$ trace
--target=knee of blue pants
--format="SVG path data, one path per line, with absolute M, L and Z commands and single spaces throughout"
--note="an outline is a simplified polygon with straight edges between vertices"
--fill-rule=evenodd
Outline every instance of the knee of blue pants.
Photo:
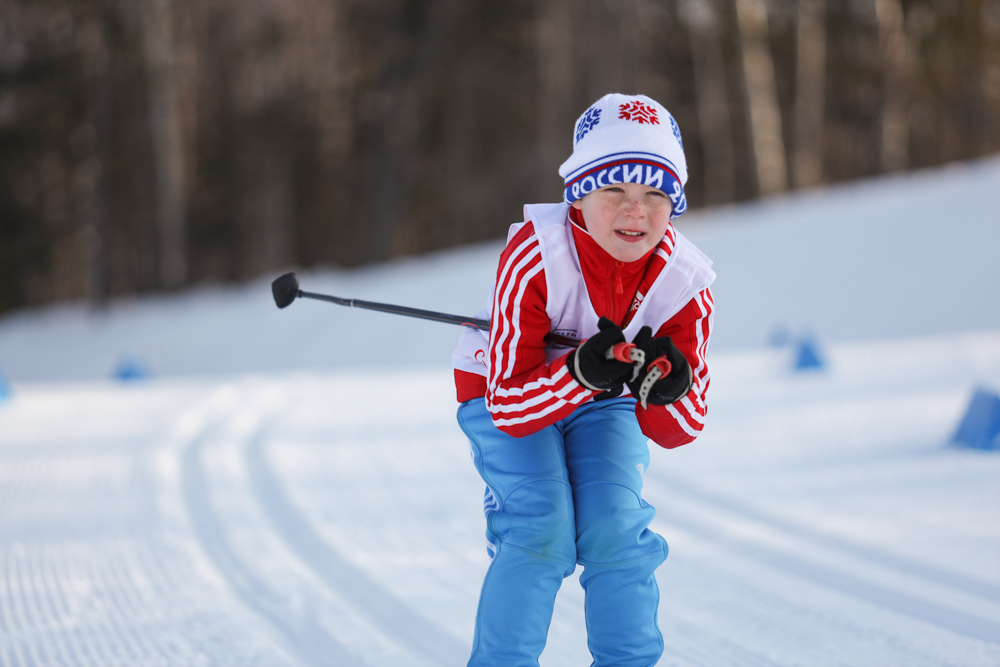
M 666 540 L 647 528 L 655 515 L 655 510 L 641 499 L 633 490 L 616 483 L 594 483 L 577 489 L 575 503 L 578 562 L 585 565 L 611 564 L 632 559 L 650 559 L 656 561 L 654 568 L 667 557 Z
M 491 536 L 499 538 L 500 546 L 513 546 L 539 556 L 556 559 L 568 564 L 571 572 L 576 562 L 575 527 L 571 488 L 563 481 L 542 479 L 530 481 L 518 487 L 504 499 L 500 510 L 489 514 L 488 528 Z

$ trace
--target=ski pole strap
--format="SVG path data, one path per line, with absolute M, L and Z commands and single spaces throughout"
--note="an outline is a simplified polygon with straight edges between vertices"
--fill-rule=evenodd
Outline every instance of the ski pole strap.
M 647 374 L 640 385 L 639 394 L 639 398 L 642 408 L 647 410 L 647 402 L 649 393 L 654 385 L 659 379 L 668 375 L 672 369 L 669 360 L 664 356 L 660 356 L 650 363 L 647 369 Z

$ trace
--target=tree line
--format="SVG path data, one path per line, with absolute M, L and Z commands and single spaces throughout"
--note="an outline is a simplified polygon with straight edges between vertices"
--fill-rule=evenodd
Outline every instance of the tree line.
M 562 190 L 556 168 L 571 153 L 573 121 L 605 92 L 644 93 L 670 108 L 681 128 L 690 168 L 688 196 L 693 209 L 880 174 L 970 159 L 1000 151 L 1000 0 L 299 0 L 0 0 L 0 311 L 59 300 L 86 299 L 99 306 L 111 298 L 199 284 L 240 281 L 293 266 L 356 265 L 501 237 L 525 202 L 556 201 Z

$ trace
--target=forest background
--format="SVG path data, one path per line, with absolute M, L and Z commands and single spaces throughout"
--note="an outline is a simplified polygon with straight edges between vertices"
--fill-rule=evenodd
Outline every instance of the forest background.
M 556 201 L 562 190 L 557 168 L 572 150 L 572 125 L 589 104 L 607 92 L 644 93 L 663 103 L 675 116 L 683 133 L 690 173 L 687 190 L 692 209 L 1000 153 L 1000 0 L 215 0 L 0 0 L 0 310 L 84 298 L 99 308 L 114 298 L 209 283 L 238 282 L 293 266 L 352 266 L 502 237 L 527 202 Z M 947 234 L 948 211 L 927 211 Z

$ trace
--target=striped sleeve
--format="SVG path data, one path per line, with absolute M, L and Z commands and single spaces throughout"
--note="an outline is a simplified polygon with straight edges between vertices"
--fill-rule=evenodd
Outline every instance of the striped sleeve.
M 496 426 L 512 436 L 519 437 L 533 433 L 567 416 L 578 406 L 596 393 L 581 386 L 569 375 L 564 355 L 546 364 L 544 335 L 549 331 L 550 323 L 546 310 L 547 291 L 540 250 L 533 226 L 529 221 L 510 241 L 501 256 L 492 308 L 489 348 L 489 371 L 486 403 Z
M 706 288 L 698 294 L 676 315 L 659 328 L 656 337 L 669 336 L 688 361 L 692 369 L 693 379 L 692 387 L 688 394 L 671 405 L 663 406 L 650 406 L 647 410 L 636 404 L 636 415 L 643 433 L 662 447 L 673 448 L 689 443 L 699 435 L 703 427 L 707 410 L 707 393 L 710 383 L 710 375 L 706 360 L 707 348 L 714 320 L 713 308 L 714 304 L 710 289 Z

